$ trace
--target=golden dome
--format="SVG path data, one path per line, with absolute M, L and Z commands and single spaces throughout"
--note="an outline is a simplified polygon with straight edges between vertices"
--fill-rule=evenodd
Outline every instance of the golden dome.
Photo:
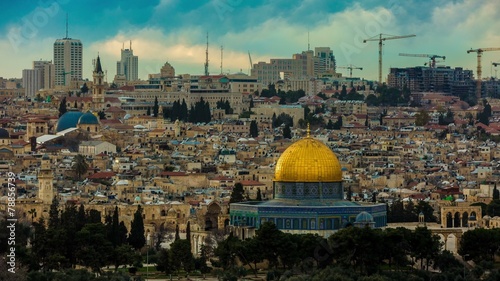
M 341 166 L 336 156 L 329 147 L 320 141 L 307 137 L 294 143 L 286 149 L 277 161 L 274 181 L 283 182 L 342 182 L 342 175 Z

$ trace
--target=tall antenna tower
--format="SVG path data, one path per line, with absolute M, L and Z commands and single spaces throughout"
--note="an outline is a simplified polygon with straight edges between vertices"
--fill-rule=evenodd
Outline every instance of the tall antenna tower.
M 220 70 L 221 70 L 220 74 L 223 74 L 223 47 L 221 44 L 221 61 Z
M 68 13 L 66 13 L 66 34 L 65 38 L 68 38 Z
M 310 45 L 309 34 L 309 30 L 308 32 L 308 52 L 310 49 Z
M 209 74 L 208 67 L 209 67 L 208 50 L 208 33 L 207 31 L 206 40 L 207 38 L 206 47 L 206 53 L 205 70 L 205 75 L 208 76 Z

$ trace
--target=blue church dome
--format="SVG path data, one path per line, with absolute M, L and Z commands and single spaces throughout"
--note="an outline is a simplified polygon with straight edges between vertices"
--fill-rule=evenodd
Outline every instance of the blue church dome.
M 9 133 L 6 129 L 2 128 L 0 128 L 0 139 L 8 139 L 10 138 L 10 134 Z
M 69 111 L 65 113 L 60 117 L 56 126 L 56 132 L 59 132 L 70 128 L 74 128 L 77 127 L 78 122 L 79 118 L 83 115 L 83 113 L 78 111 Z
M 364 211 L 360 213 L 356 216 L 356 223 L 370 223 L 374 221 L 373 216 L 369 213 L 365 211 Z
M 88 112 L 84 114 L 79 118 L 78 123 L 80 125 L 98 125 L 99 123 L 99 122 L 96 116 L 89 111 Z

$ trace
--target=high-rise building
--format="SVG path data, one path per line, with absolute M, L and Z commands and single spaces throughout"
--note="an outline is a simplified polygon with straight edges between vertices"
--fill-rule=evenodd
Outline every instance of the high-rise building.
M 334 72 L 335 70 L 335 58 L 329 47 L 315 47 L 316 54 L 313 50 L 304 51 L 299 54 L 294 54 L 291 59 L 271 59 L 270 63 L 260 62 L 252 66 L 251 75 L 257 77 L 258 81 L 266 86 L 276 82 L 281 79 L 303 79 L 314 78 L 323 73 Z
M 69 86 L 71 80 L 82 80 L 82 54 L 83 46 L 80 40 L 76 39 L 66 38 L 61 39 L 57 39 L 54 44 L 54 54 L 55 76 L 55 86 Z
M 429 67 L 420 67 L 398 68 L 391 68 L 388 77 L 388 86 L 391 87 L 402 89 L 406 86 L 412 92 L 436 92 L 453 93 L 454 85 L 463 85 L 464 82 L 472 81 L 474 79 L 472 70 L 465 70 L 459 67 L 455 68 L 445 67 L 437 67 L 433 68 Z
M 335 71 L 336 65 L 335 56 L 333 55 L 333 51 L 328 47 L 316 47 L 315 50 L 315 60 L 314 65 L 315 69 L 314 70 L 316 75 L 324 73 L 331 73 Z
M 138 56 L 134 56 L 132 48 L 130 42 L 130 48 L 128 49 L 121 48 L 121 60 L 117 62 L 117 66 L 116 75 L 124 75 L 127 81 L 134 81 L 138 80 Z
M 23 87 L 25 90 L 25 96 L 28 97 L 35 97 L 38 91 L 42 88 L 41 85 L 41 76 L 42 71 L 39 69 L 24 69 L 22 72 L 22 83 Z
M 45 61 L 39 60 L 41 61 L 33 61 L 33 69 L 37 69 L 41 72 L 40 79 L 40 87 L 43 89 L 49 89 L 54 88 L 55 82 L 55 65 L 51 62 L 53 61 Z

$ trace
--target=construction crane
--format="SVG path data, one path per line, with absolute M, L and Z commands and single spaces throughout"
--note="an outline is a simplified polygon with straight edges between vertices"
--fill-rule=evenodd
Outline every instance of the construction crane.
M 444 60 L 447 58 L 445 56 L 426 54 L 415 54 L 399 53 L 399 56 L 417 57 L 426 57 L 430 59 L 429 67 L 433 68 L 435 67 L 436 59 L 436 58 L 440 58 Z
M 73 71 L 66 72 L 64 68 L 63 69 L 61 73 L 58 73 L 63 76 L 63 85 L 66 86 L 66 75 L 69 74 L 73 74 Z
M 481 61 L 482 53 L 486 51 L 500 51 L 500 48 L 481 48 L 477 49 L 471 49 L 466 52 L 469 53 L 476 52 L 477 54 L 477 76 L 476 95 L 477 101 L 479 101 L 481 97 L 481 78 L 482 72 Z
M 351 65 L 347 66 L 340 66 L 336 68 L 347 69 L 349 69 L 350 73 L 350 78 L 352 78 L 352 70 L 355 69 L 363 70 L 363 68 L 362 67 L 358 67 Z
M 363 40 L 363 44 L 369 41 L 378 41 L 379 43 L 379 75 L 378 80 L 379 84 L 382 84 L 382 51 L 383 41 L 390 40 L 407 38 L 411 37 L 415 37 L 417 35 L 414 35 L 394 36 L 383 34 L 376 35 L 376 36 Z

